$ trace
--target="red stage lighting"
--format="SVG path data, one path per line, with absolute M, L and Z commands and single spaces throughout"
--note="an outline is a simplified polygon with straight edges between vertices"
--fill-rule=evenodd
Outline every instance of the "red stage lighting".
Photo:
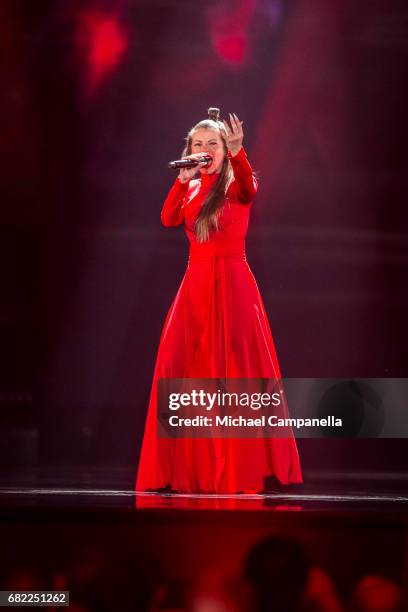
M 210 11 L 209 22 L 209 32 L 213 48 L 221 60 L 233 66 L 239 67 L 247 61 L 250 52 L 248 32 L 251 20 L 253 16 L 255 8 L 255 2 L 252 0 L 241 0 L 232 11 L 224 8 L 218 8 Z
M 80 13 L 78 27 L 78 45 L 81 57 L 85 62 L 86 77 L 85 84 L 86 95 L 91 95 L 109 73 L 113 71 L 122 58 L 128 46 L 128 39 L 127 35 L 123 30 L 118 20 L 117 16 L 96 11 L 84 11 Z

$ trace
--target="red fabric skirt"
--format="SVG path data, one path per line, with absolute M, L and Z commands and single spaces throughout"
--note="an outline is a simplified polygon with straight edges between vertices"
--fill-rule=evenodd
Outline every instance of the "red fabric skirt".
M 159 345 L 136 483 L 136 491 L 144 491 L 168 486 L 180 492 L 217 493 L 257 492 L 264 489 L 264 477 L 274 476 L 283 484 L 303 482 L 296 443 L 293 436 L 285 438 L 162 438 L 157 436 L 157 381 L 161 378 L 257 378 L 280 379 L 281 375 L 269 323 L 256 282 L 244 255 L 222 256 L 193 256 L 189 260 L 186 272 L 166 318 Z

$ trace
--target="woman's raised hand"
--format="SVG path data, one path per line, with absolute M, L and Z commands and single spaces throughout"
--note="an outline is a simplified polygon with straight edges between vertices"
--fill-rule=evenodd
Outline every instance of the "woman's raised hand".
M 224 119 L 223 122 L 227 134 L 226 139 L 228 148 L 232 156 L 236 155 L 242 147 L 243 137 L 244 136 L 242 127 L 243 121 L 239 120 L 235 113 L 229 113 L 230 126 Z

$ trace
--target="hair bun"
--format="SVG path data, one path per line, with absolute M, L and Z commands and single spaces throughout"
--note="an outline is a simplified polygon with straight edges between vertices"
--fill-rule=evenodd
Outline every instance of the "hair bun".
M 219 108 L 211 107 L 208 110 L 208 115 L 209 119 L 218 122 L 219 120 L 220 114 L 220 110 Z

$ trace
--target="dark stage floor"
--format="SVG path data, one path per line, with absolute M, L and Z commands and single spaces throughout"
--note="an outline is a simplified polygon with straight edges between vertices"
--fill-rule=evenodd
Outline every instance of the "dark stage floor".
M 19 471 L 10 470 L 0 476 L 0 508 L 64 508 L 136 510 L 170 510 L 234 510 L 251 511 L 255 510 L 325 512 L 379 512 L 403 515 L 408 511 L 408 476 L 404 473 L 351 474 L 331 473 L 305 473 L 305 483 L 287 492 L 273 492 L 265 494 L 251 494 L 229 495 L 135 493 L 130 483 L 132 474 L 121 471 L 107 473 L 104 479 L 103 473 L 82 467 L 77 470 L 68 470 L 53 468 Z
M 49 468 L 42 470 L 3 473 L 0 482 L 0 536 L 5 552 L 0 567 L 7 574 L 23 567 L 54 576 L 57 570 L 68 575 L 67 589 L 75 593 L 74 576 L 105 558 L 121 568 L 137 567 L 141 559 L 153 557 L 160 565 L 168 583 L 182 594 L 194 580 L 208 571 L 238 571 L 248 550 L 257 542 L 270 535 L 286 536 L 302 543 L 315 564 L 324 568 L 333 579 L 342 598 L 347 602 L 358 579 L 370 573 L 388 576 L 398 582 L 406 565 L 406 542 L 408 538 L 408 489 L 405 474 L 360 475 L 352 478 L 340 473 L 322 474 L 305 473 L 306 483 L 299 491 L 286 494 L 220 496 L 202 495 L 136 494 L 125 482 L 133 473 L 93 473 L 91 469 L 66 470 Z

